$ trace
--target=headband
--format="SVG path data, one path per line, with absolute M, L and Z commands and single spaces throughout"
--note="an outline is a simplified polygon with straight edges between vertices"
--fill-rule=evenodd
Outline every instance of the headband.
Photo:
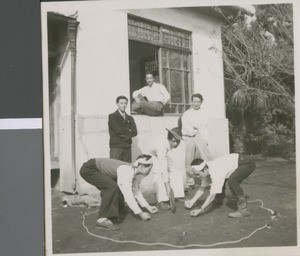
M 135 161 L 133 165 L 135 167 L 136 167 L 140 164 L 147 165 L 152 165 L 153 163 L 152 156 L 150 159 L 146 160 L 146 158 L 140 158 Z
M 199 165 L 199 169 L 202 171 L 206 164 L 206 162 L 204 161 Z

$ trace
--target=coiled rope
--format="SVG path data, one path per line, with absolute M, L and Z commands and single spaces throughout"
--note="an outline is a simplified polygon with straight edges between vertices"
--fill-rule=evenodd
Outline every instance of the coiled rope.
M 83 214 L 82 223 L 82 225 L 88 234 L 92 236 L 100 239 L 109 241 L 122 244 L 135 244 L 145 246 L 162 246 L 174 248 L 179 249 L 184 249 L 194 247 L 212 247 L 222 245 L 232 244 L 239 243 L 247 239 L 248 239 L 258 232 L 271 227 L 268 223 L 262 226 L 257 228 L 248 235 L 241 238 L 237 240 L 220 242 L 209 244 L 195 244 L 181 245 L 177 245 L 166 243 L 153 243 L 141 242 L 133 240 L 120 240 L 114 239 L 104 236 L 102 236 L 92 233 L 85 224 L 85 221 L 86 217 L 95 213 L 99 211 L 98 210 L 87 214 Z M 252 203 L 259 202 L 261 203 L 260 208 L 265 210 L 271 213 L 271 218 L 273 219 L 279 216 L 278 215 L 277 213 L 271 209 L 264 206 L 264 202 L 260 199 L 255 199 L 257 200 L 248 201 L 248 203 Z

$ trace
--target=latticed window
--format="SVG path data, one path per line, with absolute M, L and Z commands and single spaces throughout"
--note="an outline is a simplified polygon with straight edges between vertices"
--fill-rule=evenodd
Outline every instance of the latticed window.
M 190 54 L 182 52 L 175 51 L 167 49 L 162 49 L 161 78 L 161 82 L 165 85 L 169 92 L 171 96 L 171 101 L 167 106 L 165 112 L 168 113 L 182 113 L 190 107 L 190 99 L 192 91 L 191 85 L 190 70 Z
M 157 71 L 161 83 L 165 85 L 171 96 L 170 103 L 166 106 L 165 113 L 176 114 L 182 113 L 190 107 L 190 100 L 192 92 L 191 69 L 191 32 L 143 19 L 133 16 L 129 16 L 128 21 L 128 30 L 129 40 L 140 42 L 145 44 L 149 44 L 157 47 L 158 59 L 150 60 L 144 63 L 144 71 Z

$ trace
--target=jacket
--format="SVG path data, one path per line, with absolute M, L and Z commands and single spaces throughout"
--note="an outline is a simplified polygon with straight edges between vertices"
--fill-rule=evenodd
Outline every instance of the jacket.
M 132 142 L 132 137 L 135 137 L 137 134 L 137 128 L 134 120 L 133 117 L 125 113 L 125 121 L 124 119 L 121 115 L 119 111 L 118 110 L 113 113 L 109 115 L 109 119 L 108 124 L 110 137 L 109 144 L 110 148 L 127 148 L 131 146 Z

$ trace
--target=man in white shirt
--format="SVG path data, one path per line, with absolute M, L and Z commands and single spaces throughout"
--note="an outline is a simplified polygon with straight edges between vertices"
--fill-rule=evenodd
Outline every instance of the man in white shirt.
M 133 97 L 135 102 L 132 105 L 132 113 L 143 114 L 151 116 L 159 116 L 163 115 L 164 107 L 170 99 L 170 95 L 165 86 L 154 81 L 154 77 L 152 73 L 146 73 L 146 81 L 147 85 L 140 89 L 133 92 Z
M 190 209 L 202 196 L 209 185 L 210 187 L 210 193 L 200 208 L 192 210 L 190 215 L 194 217 L 207 212 L 215 199 L 217 194 L 224 193 L 225 184 L 226 180 L 231 191 L 237 198 L 237 203 L 238 209 L 234 212 L 227 215 L 232 218 L 238 218 L 250 216 L 250 213 L 247 207 L 247 203 L 246 198 L 240 185 L 242 181 L 248 177 L 255 169 L 256 166 L 254 161 L 239 161 L 239 154 L 234 154 L 228 154 L 207 162 L 201 159 L 194 159 L 191 165 L 191 169 L 194 174 L 202 179 L 210 178 L 210 182 L 204 186 L 201 183 L 200 189 L 196 193 L 192 199 L 185 202 L 186 208 Z
M 155 213 L 159 211 L 155 206 L 151 206 L 144 198 L 139 188 L 142 178 L 148 175 L 152 167 L 153 162 L 151 155 L 140 155 L 134 164 L 130 165 L 129 163 L 118 160 L 105 158 L 97 158 L 91 159 L 85 163 L 83 165 L 80 170 L 80 174 L 83 179 L 101 191 L 101 204 L 98 218 L 96 222 L 97 227 L 107 230 L 116 230 L 120 228 L 117 224 L 112 223 L 119 220 L 119 214 L 124 206 L 124 199 L 130 209 L 144 221 L 151 219 L 150 214 L 147 212 L 142 211 L 139 205 L 151 213 Z
M 192 107 L 184 113 L 181 119 L 182 125 L 182 134 L 184 139 L 186 143 L 186 156 L 185 165 L 187 172 L 187 179 L 191 179 L 193 184 L 193 179 L 189 178 L 190 174 L 188 172 L 192 160 L 196 158 L 196 153 L 200 154 L 200 157 L 206 161 L 212 160 L 210 152 L 208 148 L 208 141 L 209 137 L 208 133 L 207 124 L 208 117 L 207 114 L 201 107 L 203 100 L 202 94 L 197 93 L 192 95 L 191 99 L 192 101 Z M 189 182 L 188 180 L 186 186 L 188 186 Z
M 168 163 L 171 161 L 169 154 L 170 151 L 178 147 L 182 139 L 180 131 L 177 127 L 170 130 L 167 129 L 168 133 L 167 136 L 156 138 L 153 142 L 149 149 L 148 153 L 153 156 L 153 168 L 152 168 L 154 187 L 158 203 L 158 208 L 165 210 L 169 210 L 170 206 L 168 202 L 170 194 L 170 187 L 173 190 L 175 198 L 184 198 L 184 185 L 181 171 L 176 165 Z

